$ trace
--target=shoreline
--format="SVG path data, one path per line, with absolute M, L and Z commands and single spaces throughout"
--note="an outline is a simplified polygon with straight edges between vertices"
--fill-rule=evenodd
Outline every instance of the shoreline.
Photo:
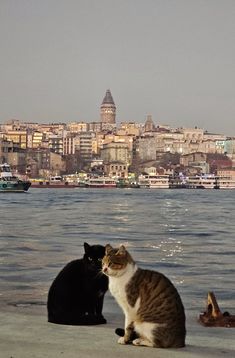
M 1 358 L 54 358 L 59 356 L 69 358 L 116 357 L 129 357 L 142 358 L 144 354 L 148 354 L 149 358 L 155 357 L 168 358 L 184 358 L 209 357 L 220 358 L 223 356 L 230 358 L 235 356 L 234 328 L 212 328 L 204 327 L 198 323 L 196 317 L 192 315 L 192 312 L 186 312 L 187 322 L 187 326 L 186 347 L 177 349 L 163 349 L 144 347 L 136 347 L 132 345 L 121 345 L 117 343 L 118 337 L 115 333 L 115 328 L 123 326 L 124 316 L 116 305 L 112 300 L 108 300 L 103 309 L 104 316 L 107 320 L 108 324 L 93 326 L 69 326 L 52 324 L 47 322 L 46 304 L 35 307 L 25 305 L 13 306 L 5 306 L 5 309 L 0 312 L 1 325 L 0 330 L 0 344 Z

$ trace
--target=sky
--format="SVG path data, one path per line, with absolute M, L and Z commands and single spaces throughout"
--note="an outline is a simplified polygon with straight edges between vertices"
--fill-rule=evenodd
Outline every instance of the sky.
M 116 122 L 120 123 L 124 121 L 145 123 L 147 115 L 151 115 L 155 125 L 168 125 L 174 128 L 183 127 L 192 128 L 196 126 L 212 132 L 235 136 L 235 0 L 0 0 L 0 124 L 12 118 L 25 122 L 34 122 L 45 123 L 83 121 L 88 122 L 100 120 L 100 106 L 105 95 L 106 89 L 110 89 L 117 108 Z

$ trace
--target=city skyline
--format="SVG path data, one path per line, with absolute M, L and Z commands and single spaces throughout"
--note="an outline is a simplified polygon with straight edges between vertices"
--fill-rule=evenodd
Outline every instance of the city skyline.
M 1 43 L 0 74 L 1 83 L 0 90 L 0 123 L 13 118 L 26 122 L 36 122 L 41 123 L 82 121 L 89 122 L 100 120 L 100 108 L 105 91 L 110 88 L 116 105 L 116 123 L 124 121 L 144 123 L 148 114 L 152 116 L 155 125 L 164 124 L 174 127 L 199 127 L 206 130 L 234 136 L 235 132 L 234 118 L 235 110 L 235 73 L 234 68 L 235 58 L 234 39 L 235 27 L 234 22 L 235 2 L 228 0 L 223 1 L 211 0 L 206 1 L 180 0 L 174 2 L 159 0 L 153 1 L 125 0 L 75 1 L 71 0 L 27 1 L 2 0 L 0 6 L 0 39 Z

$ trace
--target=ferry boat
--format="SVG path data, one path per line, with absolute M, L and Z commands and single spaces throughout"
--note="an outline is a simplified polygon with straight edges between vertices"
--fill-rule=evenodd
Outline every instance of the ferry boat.
M 235 176 L 227 175 L 226 175 L 225 175 L 203 174 L 205 175 L 201 175 L 189 176 L 182 179 L 178 178 L 171 181 L 170 188 L 177 189 L 177 188 L 196 189 L 235 189 Z
M 235 189 L 235 177 L 228 175 L 221 175 L 216 177 L 217 184 L 219 189 Z
M 186 178 L 185 183 L 185 188 L 190 189 L 219 189 L 218 181 L 216 176 L 214 175 L 198 175 L 194 176 L 190 176 Z
M 158 174 L 160 175 L 140 175 L 138 181 L 140 188 L 161 189 L 168 189 L 170 188 L 170 184 L 169 175 L 162 175 Z
M 21 179 L 14 175 L 13 176 L 10 166 L 6 163 L 2 164 L 0 164 L 0 192 L 27 192 L 31 184 L 28 180 Z
M 140 175 L 138 178 L 138 183 L 140 188 L 149 188 L 149 182 L 148 175 Z
M 78 183 L 65 181 L 63 179 L 61 176 L 51 176 L 48 180 L 44 179 L 31 179 L 31 182 L 32 188 L 74 188 L 79 186 Z
M 119 178 L 116 183 L 116 187 L 119 188 L 139 188 L 139 184 L 135 181 L 131 181 L 126 179 L 120 178 Z
M 150 176 L 149 179 L 149 188 L 152 189 L 169 189 L 170 186 L 169 175 L 158 175 L 154 176 Z
M 90 188 L 112 188 L 116 187 L 116 180 L 109 177 L 101 176 L 99 177 L 92 177 L 87 179 L 85 183 L 85 187 Z

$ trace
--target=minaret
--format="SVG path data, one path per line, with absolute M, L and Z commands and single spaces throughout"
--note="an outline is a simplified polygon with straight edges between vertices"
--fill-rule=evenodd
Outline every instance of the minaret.
M 116 107 L 111 94 L 111 91 L 108 89 L 106 92 L 106 93 L 100 108 L 100 119 L 102 123 L 116 124 L 115 123 L 116 111 Z

